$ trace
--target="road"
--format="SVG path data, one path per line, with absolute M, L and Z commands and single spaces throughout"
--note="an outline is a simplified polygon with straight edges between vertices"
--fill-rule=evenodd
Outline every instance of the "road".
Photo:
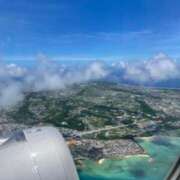
M 119 126 L 115 126 L 109 127 L 101 128 L 94 130 L 87 131 L 83 132 L 80 133 L 80 136 L 89 135 L 90 134 L 97 133 L 103 131 L 111 130 L 120 128 L 124 128 L 130 126 L 130 125 L 117 125 Z M 131 125 L 132 125 L 136 123 L 132 123 Z

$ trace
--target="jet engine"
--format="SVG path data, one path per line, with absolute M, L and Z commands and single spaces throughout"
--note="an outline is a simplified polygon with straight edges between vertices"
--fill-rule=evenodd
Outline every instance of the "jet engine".
M 71 154 L 62 136 L 56 128 L 50 127 L 38 127 L 36 128 L 28 129 L 14 134 L 14 135 L 7 139 L 1 142 L 0 149 L 0 179 L 3 180 L 79 180 L 76 170 Z

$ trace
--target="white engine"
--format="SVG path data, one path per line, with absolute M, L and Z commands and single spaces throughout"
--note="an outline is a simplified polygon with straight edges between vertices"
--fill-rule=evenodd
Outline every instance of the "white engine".
M 0 147 L 0 179 L 3 180 L 79 180 L 76 170 L 71 154 L 62 136 L 56 128 L 50 127 L 40 127 L 38 128 L 34 128 L 25 130 L 16 134 L 10 138 L 5 140 L 5 142 L 2 141 Z

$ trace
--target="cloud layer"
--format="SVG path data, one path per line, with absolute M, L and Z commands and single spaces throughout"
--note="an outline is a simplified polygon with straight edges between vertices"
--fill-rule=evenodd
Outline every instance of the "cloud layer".
M 110 67 L 105 66 L 102 62 L 93 62 L 87 65 L 80 68 L 75 66 L 69 67 L 62 65 L 49 61 L 46 57 L 42 56 L 38 57 L 37 66 L 33 69 L 26 68 L 20 67 L 15 64 L 0 64 L 0 109 L 8 108 L 15 105 L 19 102 L 23 100 L 24 96 L 24 92 L 29 91 L 46 91 L 63 89 L 70 85 L 77 83 L 88 82 L 86 81 L 101 79 L 105 80 L 106 79 L 111 81 L 114 80 L 121 82 L 126 83 L 130 83 L 144 85 L 154 85 L 154 84 L 168 81 L 172 81 L 178 79 L 180 83 L 180 68 L 179 64 L 169 57 L 162 53 L 160 53 L 152 58 L 146 61 L 140 61 L 136 63 L 119 62 L 114 64 Z M 113 79 L 112 76 L 116 77 Z
M 75 83 L 79 83 L 99 79 L 105 77 L 108 73 L 103 64 L 99 62 L 93 62 L 87 66 L 81 69 L 72 68 L 71 70 L 65 67 L 48 60 L 42 55 L 39 59 L 37 67 L 34 69 L 28 69 L 20 67 L 14 64 L 1 64 L 0 69 L 0 108 L 3 109 L 8 108 L 23 100 L 25 90 L 26 91 L 36 91 L 36 92 L 40 91 L 57 90 L 65 88 L 70 85 Z
M 123 79 L 126 80 L 141 84 L 152 83 L 160 82 L 162 81 L 166 81 L 172 79 L 180 78 L 180 68 L 178 64 L 173 60 L 166 55 L 162 53 L 156 54 L 153 58 L 143 62 L 134 63 L 128 64 L 130 63 L 125 63 L 121 62 L 119 66 L 121 71 L 123 72 Z

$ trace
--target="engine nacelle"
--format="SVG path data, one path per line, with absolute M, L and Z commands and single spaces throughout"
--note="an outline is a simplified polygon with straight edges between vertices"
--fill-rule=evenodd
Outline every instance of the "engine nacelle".
M 0 179 L 5 180 L 79 180 L 77 173 L 71 154 L 62 136 L 56 128 L 50 127 L 38 127 L 36 128 L 28 129 L 21 132 L 17 133 L 13 136 L 0 145 Z

